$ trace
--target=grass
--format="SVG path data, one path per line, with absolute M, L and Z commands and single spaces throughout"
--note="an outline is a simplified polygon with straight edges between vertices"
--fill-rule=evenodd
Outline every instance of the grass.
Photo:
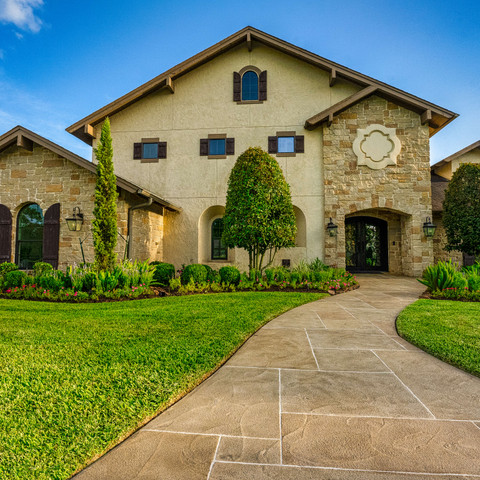
M 400 335 L 413 344 L 444 361 L 480 377 L 480 303 L 437 300 L 426 300 L 422 299 L 415 302 L 402 311 L 397 320 L 397 328 Z
M 269 320 L 289 309 L 326 296 L 318 293 L 285 293 L 245 292 L 245 293 L 187 296 L 113 303 L 72 305 L 0 299 L 0 479 L 66 479 L 81 467 L 119 441 L 184 393 L 190 390 L 235 351 L 242 342 Z

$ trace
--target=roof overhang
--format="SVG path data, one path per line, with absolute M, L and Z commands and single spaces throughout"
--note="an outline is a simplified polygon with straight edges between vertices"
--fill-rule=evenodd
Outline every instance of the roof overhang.
M 96 165 L 51 141 L 21 126 L 16 126 L 11 130 L 0 136 L 0 153 L 13 145 L 32 151 L 35 143 L 51 151 L 85 169 L 95 174 L 96 170 Z M 181 211 L 182 209 L 159 197 L 149 192 L 121 177 L 116 175 L 117 187 L 133 194 L 139 195 L 143 197 L 151 197 L 154 202 L 170 211 L 177 212 Z
M 241 44 L 245 44 L 250 51 L 254 41 L 258 42 L 313 65 L 328 72 L 330 77 L 330 87 L 334 86 L 340 78 L 356 84 L 364 88 L 375 87 L 378 94 L 397 102 L 403 101 L 405 106 L 416 111 L 422 115 L 422 121 L 429 124 L 431 136 L 459 115 L 421 99 L 396 88 L 324 58 L 252 27 L 248 26 L 183 62 L 170 69 L 132 91 L 87 116 L 65 129 L 91 146 L 94 135 L 94 127 L 103 121 L 107 116 L 111 116 L 151 93 L 166 87 L 172 94 L 174 90 L 174 81 L 178 78 L 226 51 Z
M 480 140 L 476 142 L 475 142 L 440 161 L 431 166 L 431 170 L 437 169 L 438 168 L 444 165 L 465 154 L 473 150 L 479 148 L 480 150 Z

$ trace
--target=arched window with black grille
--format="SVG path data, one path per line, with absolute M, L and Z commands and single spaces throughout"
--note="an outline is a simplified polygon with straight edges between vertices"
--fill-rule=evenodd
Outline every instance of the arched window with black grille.
M 43 242 L 44 218 L 42 210 L 38 204 L 32 203 L 23 207 L 19 212 L 17 218 L 16 253 L 16 262 L 20 269 L 32 269 L 34 264 L 43 259 Z
M 212 222 L 211 231 L 211 256 L 212 260 L 227 260 L 227 248 L 224 243 L 222 239 L 223 229 L 224 227 L 222 218 L 217 218 Z

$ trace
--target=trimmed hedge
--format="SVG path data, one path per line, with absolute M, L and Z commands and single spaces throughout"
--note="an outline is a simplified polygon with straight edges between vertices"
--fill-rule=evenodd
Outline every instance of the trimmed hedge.
M 154 261 L 149 264 L 155 266 L 154 277 L 154 281 L 162 286 L 168 286 L 171 279 L 175 277 L 175 269 L 174 265 L 170 263 Z
M 238 286 L 241 277 L 240 272 L 236 267 L 230 266 L 227 266 L 220 268 L 219 273 L 222 282 L 228 285 L 233 285 Z
M 207 269 L 204 265 L 198 264 L 192 264 L 186 266 L 183 271 L 181 275 L 181 283 L 184 285 L 188 284 L 191 278 L 194 283 L 201 283 L 206 282 L 208 273 Z

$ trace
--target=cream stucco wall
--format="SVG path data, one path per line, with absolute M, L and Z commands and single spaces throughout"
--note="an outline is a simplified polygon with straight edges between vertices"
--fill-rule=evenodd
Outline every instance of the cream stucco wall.
M 451 180 L 453 173 L 458 169 L 461 164 L 470 163 L 480 164 L 480 148 L 477 148 L 470 151 L 435 169 L 435 173 L 449 180 Z
M 293 248 L 278 254 L 278 259 L 288 258 L 295 262 L 303 258 L 324 257 L 324 193 L 321 128 L 311 132 L 304 129 L 305 120 L 358 90 L 358 86 L 339 81 L 334 87 L 329 87 L 329 73 L 273 49 L 255 44 L 250 53 L 245 45 L 234 48 L 176 80 L 174 95 L 164 90 L 152 94 L 110 117 L 114 151 L 115 172 L 183 208 L 181 214 L 168 214 L 165 219 L 164 260 L 176 264 L 205 261 L 205 248 L 199 240 L 199 221 L 203 212 L 213 205 L 225 206 L 228 177 L 238 155 L 251 146 L 259 146 L 266 150 L 268 137 L 279 131 L 292 131 L 305 136 L 305 153 L 290 157 L 279 157 L 278 161 L 291 188 L 293 204 L 304 213 L 306 222 L 306 246 Z M 233 101 L 233 73 L 248 65 L 252 65 L 267 71 L 268 99 L 260 104 L 238 104 Z M 199 140 L 215 133 L 220 133 L 235 138 L 235 154 L 224 159 L 210 159 L 199 155 Z M 133 144 L 147 138 L 158 138 L 167 142 L 167 158 L 155 163 L 143 163 L 133 159 Z M 231 256 L 240 267 L 246 268 L 246 255 L 241 250 Z M 100 125 L 96 127 L 98 139 Z

